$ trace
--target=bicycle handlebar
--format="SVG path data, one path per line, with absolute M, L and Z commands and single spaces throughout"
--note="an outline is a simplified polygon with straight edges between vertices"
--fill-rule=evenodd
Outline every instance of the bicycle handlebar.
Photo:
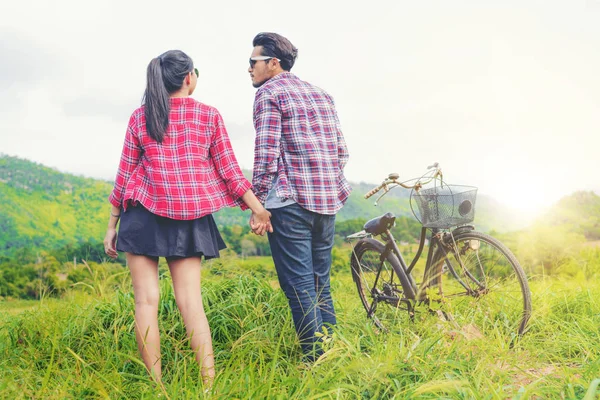
M 413 185 L 407 185 L 402 182 L 398 182 L 399 175 L 396 173 L 391 173 L 381 184 L 364 195 L 364 198 L 367 199 L 378 193 L 381 189 L 385 189 L 385 193 L 382 196 L 389 191 L 388 185 L 393 184 L 397 186 L 401 186 L 407 189 L 417 188 L 423 186 L 420 179 Z M 428 170 L 435 169 L 435 173 L 433 174 L 433 178 L 436 178 L 438 176 L 442 176 L 442 172 L 438 162 L 435 163 L 427 167 Z
M 368 192 L 368 193 L 364 195 L 364 198 L 367 199 L 374 195 L 375 194 L 385 186 L 385 183 L 382 183 L 382 184 Z

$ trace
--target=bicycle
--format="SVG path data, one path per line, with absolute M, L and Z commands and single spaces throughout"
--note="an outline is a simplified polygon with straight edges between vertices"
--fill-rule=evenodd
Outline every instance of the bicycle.
M 379 329 L 386 331 L 398 317 L 397 310 L 406 310 L 413 321 L 417 304 L 424 304 L 459 327 L 473 325 L 516 339 L 524 334 L 531 315 L 531 294 L 525 273 L 513 253 L 498 240 L 484 233 L 479 232 L 470 224 L 473 220 L 477 188 L 468 186 L 450 185 L 445 182 L 439 163 L 428 166 L 428 172 L 419 178 L 399 182 L 399 174 L 391 174 L 378 186 L 365 195 L 365 200 L 383 190 L 374 205 L 393 188 L 400 187 L 411 190 L 410 203 L 413 214 L 422 225 L 418 249 L 409 266 L 405 261 L 391 231 L 396 218 L 391 212 L 366 222 L 363 230 L 346 237 L 348 241 L 359 240 L 353 247 L 351 258 L 352 275 L 368 317 L 372 319 Z M 429 247 L 423 273 L 423 281 L 417 284 L 412 274 L 427 242 Z M 373 236 L 380 236 L 383 241 L 376 240 Z M 427 230 L 431 232 L 427 240 Z

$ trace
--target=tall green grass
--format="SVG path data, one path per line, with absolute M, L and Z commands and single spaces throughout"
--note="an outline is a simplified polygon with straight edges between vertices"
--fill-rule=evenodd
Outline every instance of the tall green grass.
M 340 325 L 326 336 L 326 354 L 313 365 L 302 361 L 285 296 L 277 287 L 268 259 L 228 263 L 226 259 L 215 263 L 203 272 L 203 294 L 213 337 L 218 375 L 211 393 L 204 393 L 199 371 L 187 341 L 168 275 L 164 274 L 161 280 L 160 324 L 162 339 L 164 386 L 158 387 L 150 380 L 138 355 L 134 336 L 133 298 L 128 280 L 117 276 L 112 282 L 120 282 L 116 291 L 94 288 L 73 290 L 62 299 L 18 304 L 0 303 L 0 398 L 61 399 L 65 398 L 182 399 L 212 398 L 225 399 L 389 399 L 394 398 L 447 399 L 562 399 L 598 398 L 595 379 L 600 378 L 600 283 L 549 279 L 531 282 L 534 299 L 534 313 L 528 334 L 513 348 L 500 338 L 483 331 L 483 337 L 473 337 L 427 312 L 419 312 L 413 321 L 402 315 L 394 334 L 382 334 L 367 320 L 349 274 L 343 270 L 334 276 L 332 288 Z

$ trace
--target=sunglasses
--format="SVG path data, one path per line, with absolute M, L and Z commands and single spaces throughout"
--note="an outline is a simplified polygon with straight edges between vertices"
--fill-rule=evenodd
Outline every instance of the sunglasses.
M 249 63 L 251 68 L 253 68 L 255 65 L 257 61 L 267 61 L 271 59 L 275 59 L 280 62 L 281 60 L 275 57 L 269 56 L 257 56 L 249 58 Z
M 196 75 L 198 78 L 199 76 L 199 72 L 197 68 L 194 68 L 193 71 Z

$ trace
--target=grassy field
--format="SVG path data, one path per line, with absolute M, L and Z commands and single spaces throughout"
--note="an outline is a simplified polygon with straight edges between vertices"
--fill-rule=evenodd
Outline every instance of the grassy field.
M 600 284 L 597 280 L 577 281 L 556 278 L 532 281 L 534 315 L 528 332 L 513 349 L 505 340 L 485 331 L 480 335 L 471 335 L 426 312 L 418 313 L 413 321 L 403 316 L 394 334 L 382 334 L 367 320 L 349 273 L 343 270 L 334 274 L 332 286 L 340 326 L 327 337 L 326 354 L 313 365 L 302 363 L 286 299 L 277 286 L 270 259 L 257 257 L 231 267 L 225 259 L 206 267 L 203 273 L 203 292 L 213 336 L 218 374 L 211 394 L 205 394 L 176 306 L 168 273 L 161 280 L 160 320 L 162 336 L 164 387 L 158 387 L 150 381 L 137 352 L 134 332 L 133 299 L 127 275 L 117 278 L 117 289 L 83 287 L 58 300 L 0 302 L 0 399 L 62 399 L 66 398 L 181 399 L 215 398 L 220 399 L 384 399 L 393 398 L 440 399 L 599 399 L 596 388 L 600 374 Z

